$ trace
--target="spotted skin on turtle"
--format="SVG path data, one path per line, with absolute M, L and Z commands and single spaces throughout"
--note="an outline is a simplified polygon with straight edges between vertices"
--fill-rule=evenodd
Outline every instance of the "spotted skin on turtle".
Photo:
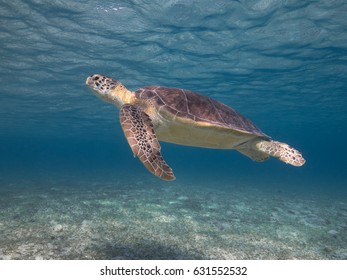
M 152 123 L 150 117 L 137 106 L 126 104 L 121 107 L 120 112 L 120 120 L 123 131 L 128 142 L 135 157 L 139 157 L 140 161 L 144 164 L 147 169 L 158 177 L 164 180 L 174 180 L 175 178 L 171 169 L 164 160 L 160 152 L 161 148 L 154 132 Z

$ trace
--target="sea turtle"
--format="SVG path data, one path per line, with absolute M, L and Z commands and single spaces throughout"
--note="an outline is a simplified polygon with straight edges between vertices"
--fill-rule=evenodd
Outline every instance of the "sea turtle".
M 213 99 L 188 90 L 158 86 L 148 86 L 140 88 L 134 92 L 130 91 L 120 82 L 107 76 L 96 74 L 86 78 L 86 83 L 98 97 L 105 101 L 113 104 L 120 109 L 120 122 L 124 133 L 134 155 L 138 157 L 148 170 L 163 180 L 175 180 L 172 170 L 164 160 L 160 152 L 161 148 L 158 140 L 183 145 L 222 149 L 235 149 L 250 158 L 258 162 L 266 160 L 271 156 L 275 157 L 284 162 L 296 166 L 304 165 L 305 161 L 300 152 L 286 144 L 272 140 L 251 122 L 233 109 Z

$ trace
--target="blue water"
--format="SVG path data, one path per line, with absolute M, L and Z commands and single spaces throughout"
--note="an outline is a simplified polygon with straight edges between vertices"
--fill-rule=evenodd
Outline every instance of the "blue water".
M 74 191 L 92 188 L 92 184 L 126 184 L 141 182 L 141 189 L 146 190 L 146 183 L 164 188 L 177 185 L 192 189 L 203 187 L 228 193 L 235 185 L 243 189 L 245 197 L 255 189 L 260 192 L 275 190 L 299 196 L 312 195 L 319 198 L 338 197 L 345 206 L 347 190 L 346 151 L 347 135 L 347 2 L 342 0 L 302 1 L 297 0 L 211 1 L 177 0 L 88 1 L 84 3 L 69 1 L 2 1 L 0 6 L 0 188 L 4 196 L 9 191 L 18 193 L 23 189 L 30 194 L 30 188 L 58 185 L 71 186 Z M 162 143 L 162 155 L 173 169 L 177 178 L 175 182 L 163 182 L 153 176 L 133 156 L 120 128 L 117 108 L 98 99 L 84 86 L 86 77 L 95 73 L 101 73 L 118 79 L 131 90 L 147 85 L 159 85 L 189 89 L 214 98 L 232 107 L 254 122 L 261 130 L 275 139 L 289 144 L 302 152 L 307 164 L 299 168 L 290 166 L 272 158 L 265 163 L 256 163 L 234 151 L 213 150 L 179 146 Z M 10 255 L 5 244 L 0 244 L 0 253 Z M 346 233 L 346 225 L 336 231 Z

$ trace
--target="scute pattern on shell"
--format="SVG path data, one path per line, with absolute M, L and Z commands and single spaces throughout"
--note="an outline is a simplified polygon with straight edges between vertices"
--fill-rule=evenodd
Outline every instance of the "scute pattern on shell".
M 166 110 L 172 114 L 179 117 L 186 118 L 199 122 L 207 122 L 219 126 L 243 131 L 268 138 L 269 137 L 265 134 L 250 121 L 236 111 L 222 103 L 215 100 L 207 96 L 201 95 L 192 91 L 181 89 L 158 86 L 148 86 L 138 89 L 135 93 L 137 98 L 142 99 L 150 99 L 152 103 L 157 105 L 158 108 Z

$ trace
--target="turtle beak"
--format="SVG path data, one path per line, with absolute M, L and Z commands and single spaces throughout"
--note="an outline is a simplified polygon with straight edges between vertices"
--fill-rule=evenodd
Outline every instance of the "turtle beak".
M 87 78 L 85 82 L 87 87 L 95 94 L 100 97 L 99 95 L 102 94 L 102 93 L 99 88 L 99 84 L 95 82 L 99 79 L 98 78 L 97 75 L 92 75 L 88 77 Z
M 86 84 L 92 91 L 97 92 L 100 94 L 101 92 L 100 87 L 100 83 L 102 79 L 103 75 L 97 74 L 93 74 L 95 75 L 90 75 L 86 80 Z
M 93 76 L 89 76 L 86 80 L 86 84 L 87 86 L 91 86 L 93 82 L 92 77 Z
M 101 93 L 105 94 L 109 92 L 111 90 L 119 83 L 118 81 L 111 78 L 110 77 L 98 74 L 96 74 L 89 76 L 86 80 L 86 85 L 93 89 L 93 90 L 98 91 Z

